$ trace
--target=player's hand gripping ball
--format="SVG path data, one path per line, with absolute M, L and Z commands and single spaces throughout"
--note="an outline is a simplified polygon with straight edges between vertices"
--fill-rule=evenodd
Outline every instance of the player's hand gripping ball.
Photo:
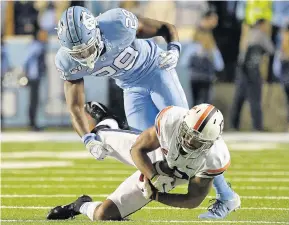
M 173 176 L 173 169 L 170 169 L 167 164 L 166 161 L 159 161 L 154 164 L 155 169 L 159 173 L 156 175 L 150 180 L 146 178 L 142 173 L 139 179 L 140 183 L 139 184 L 140 187 L 144 197 L 147 199 L 151 199 L 155 200 L 157 192 L 161 192 L 166 193 L 173 189 L 174 187 L 175 182 L 175 178 Z

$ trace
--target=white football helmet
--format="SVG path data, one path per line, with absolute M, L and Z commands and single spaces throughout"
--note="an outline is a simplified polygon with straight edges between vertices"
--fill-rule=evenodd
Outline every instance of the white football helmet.
M 187 158 L 197 158 L 204 151 L 208 151 L 221 134 L 223 130 L 224 123 L 224 119 L 222 113 L 217 108 L 212 105 L 208 104 L 201 104 L 193 107 L 187 114 L 183 119 L 183 121 L 180 125 L 178 132 L 177 140 L 179 152 L 183 155 L 187 155 Z

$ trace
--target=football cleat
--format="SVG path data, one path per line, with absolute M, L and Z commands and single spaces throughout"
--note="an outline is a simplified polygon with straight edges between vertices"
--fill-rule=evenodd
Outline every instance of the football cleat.
M 105 119 L 111 118 L 112 119 L 116 120 L 120 129 L 124 129 L 128 131 L 129 127 L 126 120 L 120 118 L 113 113 L 104 105 L 98 102 L 92 101 L 91 102 L 87 102 L 84 106 L 85 110 L 92 118 L 96 120 L 96 124 L 97 124 Z
M 75 201 L 74 202 L 64 206 L 56 206 L 55 208 L 51 209 L 47 216 L 47 219 L 50 220 L 61 220 L 72 219 L 76 216 L 80 214 L 80 212 L 79 211 L 81 206 L 86 202 L 92 202 L 92 198 L 86 195 L 84 195 L 80 197 Z
M 200 219 L 223 219 L 229 214 L 233 211 L 235 211 L 241 207 L 241 202 L 240 197 L 238 194 L 234 193 L 234 198 L 231 200 L 226 201 L 222 201 L 218 199 L 214 199 L 210 200 L 215 202 L 214 203 L 208 207 L 208 211 L 207 212 L 200 215 L 199 216 Z

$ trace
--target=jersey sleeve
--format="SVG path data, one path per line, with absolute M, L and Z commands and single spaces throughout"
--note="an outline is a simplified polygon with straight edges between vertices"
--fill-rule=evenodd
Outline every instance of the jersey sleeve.
M 196 175 L 197 177 L 208 178 L 212 178 L 216 176 L 220 175 L 226 171 L 230 165 L 230 156 L 229 151 L 226 145 L 223 140 L 219 140 L 215 141 L 217 142 L 215 146 L 213 146 L 212 153 L 211 151 L 206 159 L 206 161 L 202 167 Z
M 111 40 L 117 41 L 122 40 L 120 41 L 124 44 L 130 44 L 135 40 L 138 27 L 138 18 L 131 12 L 121 8 L 117 8 L 109 10 L 100 16 L 99 15 L 100 20 L 99 25 L 101 30 L 105 32 L 107 38 Z
M 66 80 L 75 80 L 83 78 L 85 75 L 82 70 L 83 68 L 81 65 L 72 60 L 68 54 L 61 49 L 60 48 L 55 57 L 55 65 L 61 79 Z

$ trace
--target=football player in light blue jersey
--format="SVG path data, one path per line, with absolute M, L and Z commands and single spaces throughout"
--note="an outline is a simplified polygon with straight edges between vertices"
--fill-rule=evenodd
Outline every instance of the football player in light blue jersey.
M 170 105 L 174 105 L 188 108 L 188 104 L 175 70 L 181 49 L 181 45 L 178 41 L 177 29 L 172 25 L 167 23 L 145 18 L 138 18 L 132 13 L 126 10 L 119 8 L 113 9 L 106 12 L 95 18 L 90 11 L 82 7 L 76 6 L 68 8 L 63 14 L 58 24 L 57 32 L 61 47 L 57 53 L 55 59 L 56 66 L 61 76 L 65 81 L 64 86 L 66 100 L 71 116 L 73 125 L 76 131 L 82 138 L 85 141 L 92 139 L 83 106 L 85 102 L 83 76 L 107 76 L 115 79 L 117 83 L 124 91 L 124 103 L 126 116 L 130 127 L 142 131 L 154 124 L 154 120 L 159 111 Z M 168 44 L 168 51 L 164 51 L 160 48 L 152 41 L 146 39 L 162 35 Z
M 142 131 L 152 126 L 157 114 L 166 107 L 172 105 L 188 108 L 188 104 L 184 93 L 175 70 L 181 50 L 181 45 L 178 41 L 177 29 L 171 24 L 146 18 L 137 18 L 132 12 L 119 8 L 110 10 L 95 18 L 89 10 L 78 6 L 68 8 L 63 14 L 58 24 L 57 32 L 61 47 L 55 56 L 55 63 L 61 77 L 64 81 L 64 89 L 66 100 L 71 116 L 73 127 L 80 136 L 87 149 L 95 155 L 99 155 L 98 159 L 103 159 L 109 152 L 98 139 L 96 135 L 90 132 L 89 124 L 83 107 L 85 103 L 84 84 L 83 76 L 107 76 L 115 79 L 117 84 L 123 89 L 125 112 L 130 127 Z M 161 35 L 167 42 L 167 51 L 162 50 L 154 42 L 146 39 Z M 222 176 L 222 184 L 219 190 L 227 191 L 229 187 L 224 187 L 225 181 Z
M 83 76 L 107 76 L 115 79 L 117 84 L 124 90 L 124 99 L 125 111 L 128 122 L 131 127 L 142 131 L 152 125 L 158 112 L 167 106 L 172 105 L 182 106 L 188 109 L 188 104 L 184 93 L 174 68 L 176 66 L 181 48 L 178 38 L 177 32 L 174 26 L 166 23 L 148 19 L 139 19 L 132 13 L 120 8 L 110 10 L 102 14 L 95 19 L 93 15 L 86 9 L 81 7 L 71 7 L 63 14 L 58 26 L 58 36 L 62 47 L 58 51 L 55 62 L 58 70 L 65 81 L 65 93 L 68 105 L 71 110 L 73 121 L 77 132 L 82 136 L 88 132 L 82 125 L 86 119 L 82 116 L 82 111 L 74 110 L 76 105 L 83 106 L 83 101 L 73 102 L 74 96 L 83 96 Z M 168 43 L 168 51 L 166 52 L 161 49 L 152 40 L 137 39 L 140 38 L 150 38 L 155 36 L 163 36 Z

